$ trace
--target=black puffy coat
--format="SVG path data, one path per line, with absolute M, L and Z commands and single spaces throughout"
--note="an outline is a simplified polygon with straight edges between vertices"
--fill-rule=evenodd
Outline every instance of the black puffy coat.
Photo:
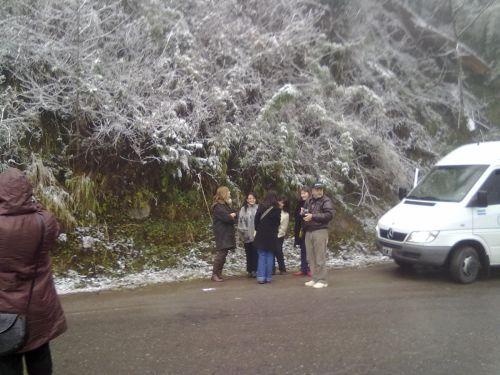
M 229 214 L 236 212 L 226 204 L 218 203 L 213 206 L 213 229 L 216 245 L 216 250 L 230 249 L 234 249 L 236 245 L 235 231 L 234 226 L 237 221 L 237 217 L 233 218 Z
M 281 217 L 281 209 L 274 207 L 262 218 L 261 218 L 266 209 L 259 206 L 255 218 L 255 223 L 256 235 L 254 239 L 254 248 L 264 250 L 275 252 L 277 249 L 277 243 L 278 233 Z

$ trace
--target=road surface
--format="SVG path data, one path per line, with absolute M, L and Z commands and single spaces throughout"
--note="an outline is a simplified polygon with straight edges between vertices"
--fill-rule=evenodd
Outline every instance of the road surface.
M 442 272 L 426 270 L 408 273 L 401 272 L 395 265 L 387 264 L 361 269 L 330 270 L 328 277 L 329 288 L 314 289 L 303 286 L 305 279 L 292 276 L 276 276 L 272 284 L 258 285 L 253 279 L 235 278 L 222 283 L 215 283 L 205 280 L 159 285 L 137 289 L 65 296 L 62 298 L 69 325 L 68 332 L 52 342 L 55 375 L 204 374 L 389 374 L 500 374 L 500 275 L 495 275 L 470 285 L 453 284 Z

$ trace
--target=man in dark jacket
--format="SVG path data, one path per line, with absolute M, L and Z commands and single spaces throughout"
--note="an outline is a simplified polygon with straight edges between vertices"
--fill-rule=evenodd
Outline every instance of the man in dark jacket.
M 0 357 L 0 375 L 23 375 L 23 356 L 25 360 L 28 374 L 38 374 L 51 375 L 52 365 L 49 342 L 67 329 L 66 320 L 54 285 L 49 252 L 54 245 L 59 232 L 59 226 L 54 216 L 34 202 L 32 198 L 32 187 L 23 173 L 17 169 L 11 168 L 0 174 L 0 311 L 6 313 L 25 313 L 30 293 L 31 283 L 34 276 L 34 286 L 27 318 L 27 330 L 29 334 L 27 341 L 18 353 Z M 44 232 L 44 240 L 40 251 L 36 256 L 38 263 L 37 274 L 33 275 L 35 267 L 35 254 L 38 250 L 42 228 Z M 45 223 L 42 227 L 40 219 Z
M 312 280 L 305 283 L 306 286 L 311 286 L 315 288 L 323 288 L 329 286 L 326 282 L 326 252 L 328 240 L 328 226 L 334 215 L 334 210 L 332 201 L 324 195 L 323 187 L 322 183 L 317 182 L 313 185 L 312 192 L 312 197 L 305 203 L 303 212 L 304 218 L 303 228 L 305 232 L 305 241 L 307 254 L 307 258 L 312 274 Z

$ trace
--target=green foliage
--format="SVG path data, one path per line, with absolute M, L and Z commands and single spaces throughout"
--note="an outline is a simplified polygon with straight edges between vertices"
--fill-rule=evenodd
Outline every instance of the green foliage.
M 497 128 L 500 128 L 500 100 L 499 102 L 498 100 L 491 103 L 488 108 L 488 117 Z
M 31 163 L 27 169 L 27 175 L 34 188 L 34 194 L 40 201 L 45 208 L 54 213 L 62 225 L 68 229 L 72 229 L 77 223 L 72 210 L 72 203 L 70 195 L 60 185 L 54 176 L 54 175 L 50 167 L 45 166 L 41 158 L 33 154 Z
M 160 205 L 160 210 L 165 210 L 167 217 L 170 221 L 181 221 L 198 220 L 204 217 L 208 216 L 200 191 L 194 187 L 190 189 L 183 189 L 179 187 L 174 187 L 168 194 L 164 203 Z M 207 198 L 211 204 L 211 193 Z
M 131 201 L 132 207 L 137 208 L 144 208 L 148 206 L 149 206 L 150 201 L 155 198 L 155 197 L 154 193 L 153 193 L 148 190 L 142 190 L 135 193 Z
M 206 218 L 198 220 L 171 221 L 165 217 L 149 218 L 139 223 L 127 222 L 96 226 L 92 229 L 88 228 L 84 235 L 91 235 L 94 239 L 91 247 L 84 248 L 82 244 L 82 232 L 74 232 L 68 233 L 66 241 L 58 243 L 53 255 L 53 262 L 55 274 L 64 275 L 71 270 L 76 271 L 83 275 L 93 276 L 98 275 L 113 275 L 130 272 L 139 272 L 145 269 L 163 269 L 169 267 L 175 267 L 180 259 L 197 243 L 211 241 L 211 231 Z
M 321 0 L 321 3 L 328 5 L 333 9 L 339 11 L 349 3 L 349 0 Z
M 67 241 L 59 243 L 53 259 L 54 266 L 58 274 L 66 274 L 70 269 L 89 276 L 127 272 L 140 271 L 146 268 L 154 268 L 159 269 L 176 266 L 177 262 L 196 244 L 202 241 L 206 243 L 213 239 L 209 224 L 210 219 L 200 192 L 196 185 L 184 188 L 178 184 L 171 184 L 167 169 L 157 176 L 158 183 L 155 190 L 148 180 L 138 181 L 119 195 L 113 194 L 104 178 L 100 177 L 99 190 L 97 182 L 86 175 L 77 175 L 67 180 L 66 185 L 71 199 L 66 200 L 78 216 L 80 225 L 92 225 L 87 227 L 78 227 L 76 231 L 67 230 Z M 136 209 L 140 209 L 152 206 L 149 218 L 133 218 L 129 215 Z M 47 170 L 43 169 L 38 180 L 56 182 Z M 83 247 L 87 237 L 92 239 L 91 246 Z M 37 169 L 47 168 L 38 160 Z M 61 211 L 55 211 L 56 217 L 60 215 Z M 89 211 L 97 215 L 88 215 Z
M 96 216 L 102 211 L 98 200 L 96 183 L 87 175 L 83 174 L 84 175 L 78 175 L 66 180 L 66 186 L 69 191 L 71 199 L 71 208 L 74 213 L 79 215 L 82 219 L 82 223 L 96 223 Z
M 367 241 L 371 232 L 366 232 L 361 223 L 356 219 L 354 215 L 343 207 L 338 206 L 335 213 L 334 222 L 330 229 L 330 237 L 332 241 L 333 248 L 337 248 L 341 244 L 345 244 L 356 241 Z
M 60 273 L 69 268 L 88 273 L 110 272 L 117 269 L 138 270 L 146 266 L 173 266 L 184 250 L 212 235 L 207 231 L 209 216 L 201 187 L 210 206 L 215 187 L 226 184 L 235 195 L 254 190 L 260 198 L 271 188 L 294 199 L 297 187 L 321 177 L 341 209 L 334 237 L 345 242 L 364 231 L 356 217 L 369 216 L 388 201 L 390 190 L 411 180 L 410 174 L 415 164 L 431 164 L 444 144 L 464 143 L 472 138 L 463 125 L 457 130 L 456 74 L 443 51 L 423 51 L 395 15 L 375 1 L 341 0 L 299 1 L 173 1 L 88 0 L 78 8 L 52 0 L 41 2 L 18 0 L 0 9 L 0 28 L 5 35 L 0 51 L 0 170 L 10 158 L 27 166 L 38 197 L 67 228 L 77 227 L 60 246 L 55 262 Z M 464 37 L 494 60 L 498 54 L 498 18 L 486 13 Z M 483 88 L 469 79 L 466 86 L 487 102 L 491 119 L 500 119 L 497 87 Z M 88 234 L 99 239 L 84 249 L 81 239 Z M 417 8 L 435 7 L 432 2 L 418 1 Z M 475 101 L 469 106 L 480 112 L 482 107 Z M 25 18 L 32 27 L 25 28 Z
M 265 121 L 276 115 L 284 106 L 290 103 L 300 95 L 299 91 L 292 85 L 288 84 L 279 89 L 265 105 L 261 110 L 258 121 Z

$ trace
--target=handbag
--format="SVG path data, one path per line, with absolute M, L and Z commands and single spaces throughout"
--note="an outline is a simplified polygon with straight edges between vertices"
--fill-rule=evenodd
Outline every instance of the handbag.
M 31 302 L 34 285 L 38 269 L 40 255 L 44 240 L 45 226 L 40 214 L 37 214 L 37 216 L 42 228 L 40 242 L 37 247 L 34 257 L 34 261 L 35 267 L 33 277 L 31 283 L 27 305 L 24 313 L 8 313 L 0 312 L 0 356 L 6 356 L 16 352 L 23 347 L 26 342 L 28 337 L 27 326 L 27 318 Z

